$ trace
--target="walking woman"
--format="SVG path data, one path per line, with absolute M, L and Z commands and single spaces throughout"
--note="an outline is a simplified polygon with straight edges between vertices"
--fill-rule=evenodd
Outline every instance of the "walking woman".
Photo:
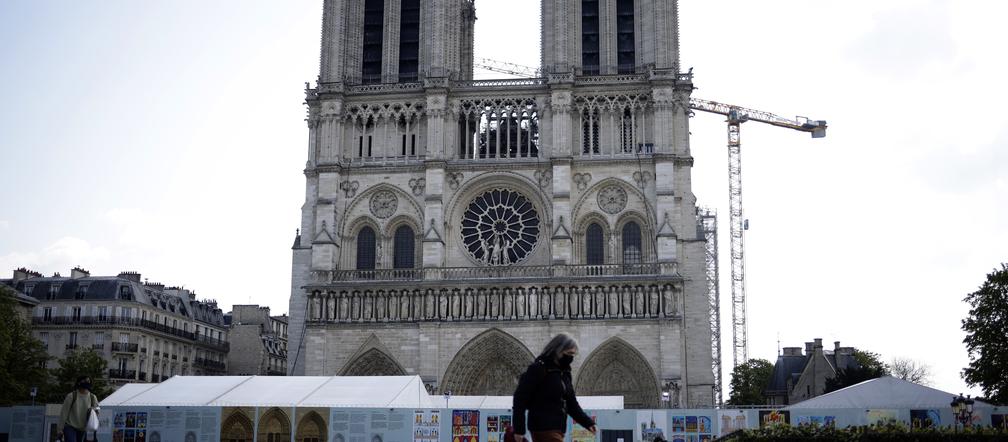
M 84 442 L 87 424 L 92 409 L 97 411 L 99 402 L 97 398 L 91 391 L 91 380 L 88 376 L 78 377 L 75 386 L 75 390 L 67 395 L 62 405 L 60 415 L 63 433 L 62 442 Z
M 562 333 L 553 338 L 521 377 L 513 399 L 513 416 L 515 440 L 506 442 L 523 442 L 526 431 L 526 412 L 528 413 L 527 428 L 532 434 L 533 442 L 563 442 L 566 429 L 566 418 L 569 414 L 576 422 L 593 433 L 597 432 L 595 424 L 579 405 L 572 385 L 571 364 L 578 351 L 577 342 L 567 334 Z

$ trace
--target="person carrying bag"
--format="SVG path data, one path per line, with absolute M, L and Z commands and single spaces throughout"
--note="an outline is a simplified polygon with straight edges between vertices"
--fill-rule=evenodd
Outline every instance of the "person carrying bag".
M 62 405 L 60 415 L 62 427 L 61 442 L 85 442 L 87 432 L 97 432 L 99 424 L 98 418 L 99 404 L 97 397 L 91 391 L 91 380 L 88 376 L 78 377 L 75 385 L 76 389 L 67 395 Z

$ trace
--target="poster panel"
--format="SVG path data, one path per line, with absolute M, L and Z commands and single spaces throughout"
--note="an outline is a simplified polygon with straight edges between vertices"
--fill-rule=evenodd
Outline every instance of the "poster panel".
M 656 439 L 667 440 L 666 432 L 667 420 L 667 414 L 665 410 L 642 410 L 636 412 L 635 441 L 654 442 Z
M 716 414 L 706 410 L 676 410 L 674 415 L 670 418 L 670 424 L 671 434 L 665 438 L 671 441 L 679 440 L 684 442 L 711 441 L 715 434 L 714 425 Z
M 504 439 L 506 428 L 512 426 L 512 417 L 510 413 L 505 414 L 498 412 L 488 412 L 486 416 L 485 427 L 487 442 L 505 442 Z
M 1004 430 L 1008 430 L 1008 414 L 991 414 L 991 426 L 994 428 Z
M 866 410 L 866 419 L 868 425 L 883 424 L 890 421 L 894 421 L 898 420 L 898 411 L 889 409 Z
M 743 430 L 748 428 L 748 422 L 746 414 L 741 410 L 719 410 L 717 417 L 720 427 L 719 435 L 723 437 L 736 431 Z
M 13 407 L 11 414 L 10 432 L 8 436 L 8 441 L 13 442 L 36 442 L 44 439 L 45 425 L 45 406 L 39 406 L 31 407 L 25 406 Z
M 479 442 L 479 434 L 480 410 L 452 410 L 452 442 Z
M 440 434 L 440 410 L 414 410 L 413 442 L 438 442 Z
M 574 421 L 571 417 L 567 417 L 567 432 L 571 437 L 570 442 L 597 442 L 597 438 L 598 436 Z M 591 417 L 593 421 L 598 422 L 598 417 L 597 413 L 586 411 L 587 414 Z
M 331 408 L 330 413 L 331 441 L 336 442 L 409 442 L 412 427 L 407 426 L 413 414 L 410 410 L 376 409 L 343 409 Z
M 758 417 L 759 415 L 759 423 L 760 429 L 771 424 L 781 424 L 790 425 L 790 411 L 786 410 L 759 410 Z
M 798 425 L 808 425 L 820 427 L 836 427 L 836 416 L 830 415 L 811 415 L 809 416 L 797 416 L 796 421 Z
M 98 435 L 100 442 L 157 442 L 168 441 L 191 442 L 215 442 L 220 440 L 220 409 L 216 407 L 137 407 L 123 408 L 117 407 L 104 410 L 104 414 L 109 418 L 109 425 L 100 428 Z
M 252 440 L 254 437 L 254 420 L 256 415 L 256 411 L 254 407 L 222 407 L 221 427 L 220 430 L 221 440 Z

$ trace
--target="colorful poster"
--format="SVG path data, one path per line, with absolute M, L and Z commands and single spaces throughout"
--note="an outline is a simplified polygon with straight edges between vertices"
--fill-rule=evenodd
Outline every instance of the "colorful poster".
M 779 424 L 790 425 L 790 411 L 786 410 L 759 410 L 759 420 L 761 428 L 771 424 Z
M 672 433 L 685 433 L 685 416 L 674 416 L 672 419 Z
M 867 420 L 869 425 L 884 423 L 897 420 L 897 412 L 894 410 L 867 410 Z
M 665 427 L 667 424 L 667 416 L 665 410 L 649 410 L 647 411 L 638 411 L 636 415 L 637 427 L 634 429 L 640 431 L 635 436 L 635 440 L 647 442 L 652 442 L 656 440 L 666 440 L 665 431 Z
M 511 426 L 511 415 L 488 415 L 486 423 L 487 438 L 487 442 L 504 442 L 504 437 L 506 429 Z
M 698 433 L 698 420 L 697 416 L 686 416 L 685 421 L 686 433 Z
M 452 421 L 452 442 L 479 442 L 479 434 L 480 412 L 477 410 L 453 410 Z
M 835 416 L 802 416 L 798 418 L 798 425 L 811 425 L 821 427 L 835 427 L 835 423 L 836 419 Z
M 938 410 L 932 409 L 923 409 L 921 410 L 911 410 L 910 412 L 912 428 L 933 428 L 941 426 L 940 414 Z
M 568 423 L 567 425 L 568 431 L 571 435 L 571 442 L 596 442 L 596 435 L 587 429 L 584 428 L 579 424 L 573 421 L 573 419 L 568 417 Z M 597 422 L 597 416 L 591 415 L 592 420 Z
M 709 416 L 698 416 L 698 432 L 703 433 L 712 433 L 713 429 L 711 419 Z
M 413 438 L 414 442 L 436 442 L 439 440 L 440 418 L 440 410 L 415 410 L 414 415 Z

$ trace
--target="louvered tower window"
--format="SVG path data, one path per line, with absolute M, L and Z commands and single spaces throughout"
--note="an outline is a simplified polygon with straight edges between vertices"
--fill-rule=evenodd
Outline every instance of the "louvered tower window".
M 634 72 L 636 63 L 635 54 L 634 11 L 634 4 L 633 0 L 617 0 L 617 55 L 618 71 L 622 74 Z
M 366 0 L 364 11 L 363 38 L 362 71 L 362 84 L 381 83 L 383 26 L 384 22 L 384 0 Z
M 399 56 L 399 83 L 418 81 L 419 53 L 420 13 L 420 0 L 402 0 L 401 7 L 400 39 Z
M 600 70 L 599 39 L 599 0 L 582 0 L 581 4 L 582 10 L 582 67 L 584 75 L 598 75 Z

